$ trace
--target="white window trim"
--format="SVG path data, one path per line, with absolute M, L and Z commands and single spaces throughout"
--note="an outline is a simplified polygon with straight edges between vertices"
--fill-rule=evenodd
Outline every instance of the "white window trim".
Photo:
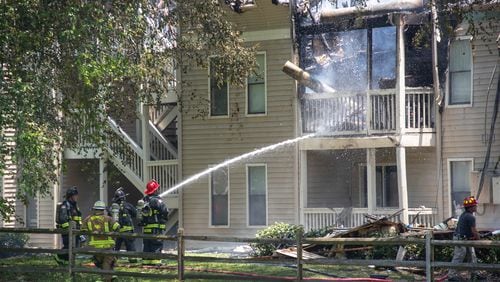
M 249 228 L 258 228 L 267 227 L 269 222 L 268 218 L 269 216 L 269 212 L 268 189 L 268 175 L 267 164 L 265 163 L 256 163 L 254 164 L 246 164 L 246 192 L 245 190 L 246 197 L 245 195 L 246 201 L 246 227 Z M 265 168 L 265 179 L 266 191 L 265 195 L 266 205 L 266 218 L 265 220 L 266 224 L 264 225 L 250 225 L 249 222 L 250 217 L 249 210 L 249 185 L 248 181 L 249 173 L 249 167 L 258 167 L 260 166 L 264 166 Z
M 447 80 L 446 87 L 447 91 L 446 100 L 446 107 L 449 108 L 469 108 L 473 106 L 474 91 L 474 79 L 473 81 L 474 73 L 473 56 L 472 43 L 473 37 L 469 35 L 470 36 L 458 36 L 452 39 L 452 41 L 454 41 L 469 40 L 470 44 L 471 51 L 470 60 L 471 83 L 470 96 L 470 103 L 464 104 L 450 104 L 451 88 L 451 73 L 450 68 L 448 62 Z
M 448 198 L 448 202 L 447 200 L 448 206 L 448 212 L 449 216 L 452 216 L 453 212 L 451 198 L 452 200 L 452 195 L 451 188 L 452 190 L 451 183 L 451 162 L 466 161 L 470 161 L 471 163 L 471 172 L 474 171 L 474 158 L 448 158 L 447 161 L 447 178 Z M 471 184 L 471 188 L 472 190 L 472 186 Z
M 226 115 L 222 115 L 212 116 L 211 109 L 211 101 L 212 97 L 211 96 L 211 81 L 210 64 L 210 59 L 215 57 L 217 56 L 209 56 L 208 63 L 208 71 L 207 69 L 208 75 L 208 102 L 209 100 L 208 107 L 208 118 L 211 119 L 220 119 L 229 118 L 230 116 L 230 99 L 229 95 L 230 91 L 230 86 L 228 81 L 226 81 L 227 83 L 227 113 Z
M 37 192 L 34 198 L 36 202 L 36 226 L 34 227 L 29 227 L 30 228 L 39 228 L 40 226 L 40 204 L 39 193 Z M 28 227 L 28 223 L 29 218 L 27 218 L 27 213 L 28 207 L 27 205 L 23 205 L 24 207 L 24 216 L 25 220 L 24 224 L 27 229 Z
M 359 194 L 359 202 L 362 203 L 363 201 L 363 196 L 367 197 L 366 193 L 365 192 L 361 190 L 364 180 L 363 173 L 363 169 L 368 166 L 367 163 L 360 163 L 359 166 L 359 183 L 358 181 L 359 188 L 358 186 Z M 397 169 L 397 163 L 389 162 L 388 163 L 384 162 L 385 163 L 377 163 L 376 162 L 375 167 L 383 166 L 381 167 L 392 166 L 396 166 Z M 375 201 L 374 206 L 376 210 L 380 210 L 398 208 L 396 207 L 378 207 L 376 201 L 377 200 L 375 197 Z M 363 208 L 368 208 L 366 207 L 360 207 Z M 399 204 L 399 200 L 398 198 L 398 202 Z
M 249 101 L 248 96 L 249 95 L 248 90 L 248 76 L 246 77 L 245 82 L 245 115 L 248 117 L 252 117 L 267 116 L 268 112 L 267 105 L 267 98 L 268 94 L 267 87 L 267 55 L 266 51 L 261 51 L 257 52 L 257 55 L 264 55 L 264 87 L 265 85 L 264 92 L 264 113 L 260 113 L 254 114 L 248 112 L 249 105 Z
M 212 225 L 212 190 L 211 183 L 212 173 L 209 173 L 208 182 L 208 187 L 209 203 L 208 210 L 209 208 L 208 216 L 209 214 L 208 221 L 208 227 L 211 228 L 230 228 L 231 211 L 230 190 L 231 192 L 230 185 L 230 173 L 229 168 L 230 167 L 226 166 L 227 170 L 227 176 L 228 190 L 227 194 L 228 198 L 228 224 L 226 225 Z M 211 165 L 208 167 L 212 167 L 216 165 Z

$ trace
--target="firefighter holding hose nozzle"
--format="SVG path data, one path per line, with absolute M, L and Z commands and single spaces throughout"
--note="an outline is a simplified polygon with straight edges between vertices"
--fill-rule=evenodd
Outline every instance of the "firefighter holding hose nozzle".
M 168 217 L 168 208 L 159 195 L 158 191 L 160 184 L 155 180 L 151 180 L 146 184 L 145 197 L 141 200 L 139 200 L 137 210 L 138 208 L 138 218 L 143 228 L 143 234 L 160 235 L 165 231 Z M 163 241 L 155 239 L 143 239 L 143 252 L 157 253 L 161 253 L 163 246 Z M 143 265 L 157 265 L 161 264 L 161 260 L 153 259 L 143 259 Z

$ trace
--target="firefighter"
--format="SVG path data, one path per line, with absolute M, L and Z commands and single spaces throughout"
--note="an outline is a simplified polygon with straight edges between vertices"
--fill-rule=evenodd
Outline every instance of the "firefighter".
M 77 204 L 78 198 L 78 192 L 77 187 L 73 186 L 66 191 L 65 200 L 61 203 L 57 203 L 56 214 L 56 227 L 63 229 L 68 229 L 73 222 L 76 230 L 79 230 L 82 222 L 81 213 L 79 209 Z M 68 254 L 59 254 L 55 256 L 57 263 L 61 265 L 67 263 L 68 259 Z M 62 234 L 62 239 L 63 245 L 62 249 L 69 249 L 69 234 Z M 82 236 L 75 236 L 75 247 L 79 247 L 80 243 L 85 238 Z
M 96 201 L 92 209 L 92 214 L 85 218 L 83 222 L 82 229 L 92 232 L 96 231 L 99 232 L 113 232 L 118 231 L 120 227 L 119 223 L 113 220 L 113 218 L 105 214 L 106 206 L 103 201 Z M 88 244 L 90 248 L 104 250 L 112 250 L 115 244 L 115 242 L 112 237 L 105 235 L 90 235 L 90 239 Z M 95 255 L 93 259 L 95 266 L 104 270 L 113 270 L 116 259 L 113 255 Z M 112 277 L 108 275 L 104 277 L 106 281 L 111 281 Z
M 464 199 L 463 203 L 464 211 L 460 216 L 453 237 L 454 240 L 479 240 L 480 236 L 476 228 L 476 221 L 475 217 L 473 213 L 476 212 L 478 203 L 476 199 L 472 196 L 471 196 Z M 452 262 L 455 263 L 462 263 L 466 259 L 473 263 L 477 263 L 477 259 L 474 247 L 459 246 L 455 246 L 454 251 Z M 460 280 L 455 269 L 451 269 L 448 273 L 448 281 L 460 281 Z M 483 279 L 483 277 L 476 272 L 473 272 L 473 276 L 476 276 L 477 279 Z
M 138 206 L 141 206 L 140 222 L 143 227 L 143 231 L 145 234 L 160 235 L 165 231 L 168 214 L 168 210 L 166 205 L 162 200 L 158 193 L 159 184 L 156 180 L 152 180 L 147 183 L 145 193 L 146 195 Z M 163 241 L 154 239 L 143 239 L 143 252 L 161 253 L 163 246 Z M 156 265 L 161 264 L 161 260 L 152 260 L 147 259 L 143 260 L 143 265 Z
M 113 204 L 111 206 L 110 213 L 115 221 L 117 221 L 120 225 L 119 233 L 133 233 L 134 231 L 133 221 L 137 216 L 137 210 L 133 205 L 126 201 L 127 194 L 125 194 L 124 189 L 121 187 L 115 191 L 114 196 L 112 200 Z M 132 238 L 117 237 L 115 243 L 114 251 L 119 251 L 122 245 L 124 244 L 127 251 L 135 251 L 135 240 Z M 137 262 L 137 259 L 133 258 L 129 258 L 129 262 Z

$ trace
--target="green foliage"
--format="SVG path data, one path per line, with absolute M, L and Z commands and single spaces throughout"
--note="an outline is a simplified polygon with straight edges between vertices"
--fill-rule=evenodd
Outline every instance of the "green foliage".
M 280 222 L 278 222 L 266 228 L 261 230 L 256 234 L 256 238 L 261 239 L 296 239 L 296 234 L 299 230 L 303 232 L 302 226 L 296 225 Z M 284 243 L 280 244 L 253 243 L 249 245 L 252 247 L 255 256 L 267 256 L 272 255 L 275 250 L 289 247 L 293 245 L 285 244 Z
M 23 248 L 26 244 L 30 237 L 26 234 L 20 233 L 0 233 L 0 247 L 5 248 Z M 16 255 L 19 253 L 0 252 L 0 258 L 4 258 Z
M 174 69 L 186 73 L 194 67 L 206 66 L 208 57 L 213 55 L 223 57 L 217 69 L 220 77 L 227 77 L 231 83 L 241 84 L 254 65 L 254 49 L 243 46 L 243 41 L 234 27 L 227 19 L 228 10 L 217 1 L 193 0 L 165 1 L 49 1 L 7 0 L 0 3 L 0 132 L 0 174 L 7 166 L 6 158 L 17 163 L 18 198 L 25 202 L 29 196 L 49 196 L 53 184 L 58 180 L 56 171 L 62 168 L 61 152 L 65 148 L 78 148 L 81 141 L 103 147 L 108 136 L 106 117 L 111 116 L 126 119 L 135 114 L 135 105 L 139 102 L 152 103 L 161 99 L 172 85 L 178 85 Z M 13 211 L 7 208 L 5 199 L 0 198 L 0 214 L 4 218 Z M 177 95 L 185 95 L 178 91 Z
M 494 263 L 498 263 L 500 260 L 500 248 L 481 249 L 477 248 L 476 247 L 476 251 L 479 263 L 490 263 L 490 264 Z M 491 240 L 496 241 L 500 241 L 500 235 L 497 235 L 493 237 L 492 236 Z

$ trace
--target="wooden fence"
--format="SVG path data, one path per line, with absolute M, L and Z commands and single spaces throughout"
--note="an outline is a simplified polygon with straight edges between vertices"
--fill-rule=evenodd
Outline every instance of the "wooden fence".
M 84 248 L 74 248 L 74 241 L 71 239 L 67 250 L 43 248 L 14 248 L 0 247 L 0 252 L 21 253 L 36 253 L 69 254 L 69 262 L 67 267 L 18 267 L 4 266 L 0 267 L 0 272 L 67 272 L 74 282 L 76 273 L 86 273 L 160 279 L 177 279 L 183 282 L 186 278 L 195 279 L 240 280 L 255 280 L 255 277 L 230 274 L 210 275 L 204 274 L 193 274 L 185 275 L 184 261 L 207 262 L 243 263 L 257 263 L 269 265 L 277 265 L 285 263 L 290 263 L 290 259 L 278 259 L 274 260 L 254 258 L 224 258 L 196 256 L 185 256 L 185 240 L 214 242 L 267 243 L 284 243 L 297 245 L 297 257 L 295 261 L 296 269 L 296 281 L 303 281 L 303 265 L 309 264 L 314 265 L 371 265 L 391 267 L 403 266 L 425 268 L 426 281 L 433 281 L 433 268 L 437 267 L 446 268 L 485 270 L 500 270 L 500 264 L 464 263 L 438 262 L 434 260 L 434 246 L 465 246 L 483 248 L 500 248 L 500 241 L 481 240 L 477 241 L 434 240 L 431 231 L 426 232 L 425 239 L 419 238 L 303 238 L 302 230 L 297 233 L 296 240 L 288 239 L 266 239 L 206 236 L 185 236 L 183 229 L 179 229 L 176 236 L 160 235 L 152 235 L 133 233 L 126 234 L 120 233 L 108 233 L 88 232 L 75 230 L 51 229 L 0 228 L 0 233 L 20 233 L 67 234 L 72 238 L 77 235 L 86 234 L 117 236 L 128 238 L 157 239 L 164 241 L 177 241 L 177 254 L 133 252 L 120 252 L 108 250 L 99 250 Z M 400 246 L 411 244 L 423 244 L 425 248 L 425 260 L 412 261 L 361 259 L 334 259 L 330 258 L 316 259 L 303 259 L 303 244 L 327 245 Z M 75 254 L 99 255 L 112 255 L 122 257 L 138 257 L 148 259 L 177 259 L 177 274 L 159 274 L 123 271 L 107 271 L 94 268 L 76 267 L 75 262 Z M 259 276 L 258 280 L 278 280 L 274 277 L 269 278 Z

